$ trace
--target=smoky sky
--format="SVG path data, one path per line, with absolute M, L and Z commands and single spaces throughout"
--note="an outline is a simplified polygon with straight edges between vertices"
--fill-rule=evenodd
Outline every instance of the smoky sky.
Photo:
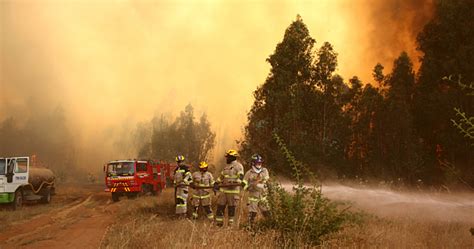
M 415 67 L 419 67 L 419 56 L 421 55 L 416 49 L 416 36 L 422 30 L 424 25 L 429 21 L 434 11 L 434 0 L 391 0 L 387 1 L 372 1 L 373 3 L 377 2 L 377 4 L 372 4 L 370 10 L 371 23 L 372 23 L 369 35 L 371 38 L 367 53 L 369 54 L 378 55 L 380 61 L 390 68 L 394 57 L 400 56 L 400 51 L 404 50 L 410 55 Z
M 433 2 L 429 1 L 326 0 L 316 1 L 209 1 L 158 1 L 72 0 L 18 1 L 2 0 L 0 7 L 0 120 L 10 116 L 25 117 L 50 112 L 60 106 L 65 112 L 68 124 L 76 138 L 79 153 L 101 154 L 96 145 L 111 152 L 113 136 L 123 136 L 139 122 L 150 120 L 156 113 L 171 113 L 176 115 L 190 102 L 198 114 L 206 111 L 217 135 L 216 155 L 221 155 L 223 150 L 233 146 L 241 136 L 247 113 L 252 104 L 252 93 L 265 79 L 269 72 L 269 66 L 265 61 L 282 39 L 285 30 L 299 13 L 320 47 L 325 40 L 331 42 L 339 55 L 339 73 L 346 79 L 356 74 L 366 82 L 371 82 L 371 69 L 379 61 L 389 69 L 394 59 L 405 49 L 417 62 L 415 37 L 431 16 Z M 129 157 L 118 153 L 110 153 L 116 157 Z

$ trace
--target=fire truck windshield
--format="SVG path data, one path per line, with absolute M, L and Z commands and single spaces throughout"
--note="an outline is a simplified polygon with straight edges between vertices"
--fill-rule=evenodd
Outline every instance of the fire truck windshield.
M 134 162 L 116 162 L 112 163 L 109 163 L 107 167 L 107 175 L 110 176 L 129 176 L 134 174 Z

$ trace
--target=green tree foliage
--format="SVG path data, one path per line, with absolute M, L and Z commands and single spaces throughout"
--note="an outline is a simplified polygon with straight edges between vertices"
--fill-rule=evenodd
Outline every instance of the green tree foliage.
M 455 106 L 454 110 L 456 114 L 456 119 L 450 119 L 453 124 L 464 137 L 474 142 L 474 117 L 467 114 L 459 108 Z M 457 82 L 452 75 L 448 77 L 444 77 L 444 80 L 448 80 L 457 83 L 460 88 L 465 91 L 467 96 L 474 96 L 474 82 L 470 83 L 469 85 L 462 82 L 462 76 L 458 76 Z M 474 146 L 474 143 L 470 145 Z
M 381 88 L 376 88 L 367 83 L 364 87 L 356 76 L 349 81 L 351 86 L 349 93 L 351 100 L 345 108 L 346 113 L 351 119 L 350 129 L 351 133 L 351 140 L 347 148 L 348 159 L 353 168 L 344 172 L 350 175 L 358 175 L 388 179 L 401 178 L 414 183 L 418 178 L 423 176 L 422 163 L 420 156 L 422 154 L 413 125 L 412 98 L 415 85 L 415 76 L 410 58 L 403 52 L 394 62 L 392 72 L 387 75 L 383 75 L 383 66 L 378 64 L 374 67 L 373 74 L 374 79 Z
M 460 171 L 474 184 L 474 171 L 472 167 L 474 160 L 468 141 L 450 125 L 451 119 L 456 119 L 456 113 L 452 110 L 457 107 L 467 113 L 474 113 L 474 100 L 465 94 L 458 85 L 443 79 L 445 75 L 462 75 L 464 82 L 474 82 L 474 28 L 474 11 L 474 2 L 469 0 L 452 1 L 438 0 L 436 6 L 436 11 L 434 17 L 424 28 L 418 37 L 419 50 L 424 53 L 419 73 L 419 82 L 416 88 L 414 101 L 415 126 L 423 142 L 428 155 L 425 159 L 432 167 L 437 179 L 443 179 L 443 172 L 436 169 L 439 159 L 448 160 L 459 167 Z
M 345 98 L 340 98 L 340 92 L 348 89 L 344 84 L 342 78 L 334 75 L 337 64 L 337 54 L 330 43 L 325 42 L 319 50 L 314 49 L 315 41 L 309 34 L 308 30 L 299 15 L 297 19 L 287 28 L 282 42 L 278 44 L 274 52 L 267 60 L 271 66 L 270 72 L 264 84 L 260 86 L 254 93 L 255 101 L 248 115 L 249 122 L 245 129 L 245 138 L 242 144 L 243 155 L 248 155 L 254 152 L 262 153 L 267 159 L 268 164 L 273 166 L 278 171 L 290 171 L 284 167 L 285 159 L 279 152 L 276 144 L 272 139 L 272 132 L 277 132 L 288 144 L 289 148 L 297 153 L 298 157 L 315 169 L 322 170 L 331 170 L 331 167 L 317 167 L 331 161 L 332 166 L 344 158 L 342 142 L 349 136 L 344 123 L 349 121 L 342 114 L 341 107 Z
M 421 153 L 413 124 L 412 100 L 415 84 L 415 76 L 411 61 L 407 54 L 404 52 L 395 60 L 392 73 L 386 76 L 386 84 L 389 88 L 387 92 L 386 102 L 384 108 L 385 115 L 383 116 L 384 142 L 382 146 L 386 151 L 387 166 L 391 172 L 389 175 L 407 178 L 408 181 L 414 182 L 422 176 Z
M 372 76 L 373 76 L 375 81 L 377 82 L 379 87 L 381 87 L 383 86 L 383 82 L 385 78 L 384 73 L 383 75 L 383 70 L 384 68 L 382 64 L 378 63 L 377 63 L 373 70 Z
M 348 211 L 348 207 L 336 202 L 331 201 L 323 196 L 321 192 L 321 188 L 318 184 L 314 176 L 302 162 L 298 161 L 281 138 L 274 132 L 273 137 L 281 152 L 287 161 L 287 165 L 292 171 L 294 181 L 292 192 L 287 191 L 282 185 L 276 182 L 270 182 L 267 199 L 269 203 L 271 214 L 268 219 L 264 219 L 256 226 L 261 229 L 274 229 L 278 234 L 284 248 L 296 248 L 320 244 L 324 236 L 334 233 L 349 225 L 353 224 L 362 217 L 360 213 L 352 213 Z M 307 186 L 304 183 L 304 175 L 310 175 L 312 184 Z
M 347 176 L 364 176 L 388 179 L 401 179 L 407 183 L 415 183 L 420 179 L 429 184 L 442 184 L 450 181 L 449 173 L 441 162 L 448 162 L 452 165 L 460 165 L 455 171 L 465 176 L 466 181 L 474 182 L 474 161 L 467 138 L 472 136 L 472 118 L 468 115 L 474 112 L 474 100 L 463 92 L 463 86 L 442 78 L 446 75 L 463 75 L 464 82 L 474 82 L 474 11 L 474 2 L 466 0 L 455 1 L 437 0 L 434 17 L 418 36 L 419 49 L 423 54 L 420 70 L 416 76 L 411 60 L 404 51 L 395 59 L 391 73 L 384 74 L 382 65 L 378 64 L 372 69 L 376 87 L 363 83 L 355 76 L 346 83 L 336 72 L 337 66 L 337 54 L 331 44 L 326 42 L 319 49 L 315 48 L 315 41 L 299 16 L 286 30 L 282 41 L 277 46 L 274 53 L 266 60 L 272 65 L 266 81 L 254 92 L 255 101 L 249 113 L 242 148 L 244 156 L 257 152 L 266 156 L 268 165 L 279 171 L 290 173 L 285 163 L 286 159 L 278 150 L 278 145 L 271 139 L 273 132 L 277 132 L 290 151 L 313 171 L 327 175 L 334 173 Z M 450 121 L 454 124 L 461 133 L 453 129 Z
M 173 122 L 169 117 L 162 115 L 153 118 L 151 122 L 152 131 L 151 132 L 151 137 L 140 137 L 140 135 L 147 135 L 146 127 L 138 126 L 135 134 L 140 141 L 145 141 L 139 149 L 139 157 L 151 158 L 169 161 L 173 161 L 177 154 L 181 154 L 185 156 L 190 163 L 197 163 L 200 161 L 206 161 L 210 158 L 210 153 L 214 147 L 215 141 L 215 133 L 211 130 L 211 126 L 205 113 L 200 117 L 199 121 L 196 121 L 193 106 L 187 105 L 177 118 Z
M 339 158 L 344 158 L 343 150 L 343 146 L 348 138 L 349 132 L 346 128 L 349 122 L 344 116 L 342 112 L 342 106 L 346 103 L 346 99 L 342 97 L 343 93 L 347 91 L 347 87 L 340 76 L 334 75 L 337 65 L 337 54 L 333 49 L 332 45 L 326 41 L 317 53 L 317 59 L 314 78 L 316 79 L 318 89 L 315 92 L 315 100 L 319 103 L 315 103 L 314 115 L 316 124 L 313 123 L 312 132 L 319 135 L 315 138 L 316 144 L 312 144 L 321 148 L 319 159 L 321 157 L 326 165 L 336 161 Z
M 457 116 L 458 116 L 458 120 L 451 119 L 451 122 L 452 120 L 454 126 L 467 138 L 471 140 L 474 140 L 474 117 L 470 116 L 471 117 L 466 116 L 468 115 L 460 109 L 458 108 L 454 108 L 455 111 Z
M 382 139 L 384 132 L 382 122 L 384 99 L 379 89 L 367 84 L 363 88 L 361 82 L 357 77 L 353 77 L 350 81 L 351 85 L 350 93 L 351 99 L 350 103 L 345 107 L 346 113 L 351 119 L 350 127 L 351 131 L 351 139 L 347 146 L 348 159 L 354 167 L 346 169 L 344 173 L 348 175 L 358 175 L 379 176 L 384 175 L 384 167 L 379 167 L 383 160 Z
M 312 64 L 314 60 L 313 51 L 315 40 L 309 36 L 309 32 L 305 24 L 299 18 L 286 29 L 283 41 L 277 45 L 275 52 L 267 60 L 271 66 L 271 70 L 264 84 L 254 92 L 255 102 L 249 114 L 249 123 L 246 128 L 246 137 L 243 144 L 244 154 L 247 150 L 247 156 L 253 151 L 257 151 L 266 157 L 269 164 L 278 165 L 282 165 L 284 159 L 278 152 L 276 145 L 272 139 L 272 131 L 276 130 L 292 145 L 300 143 L 304 134 L 299 132 L 305 124 L 299 122 L 302 111 L 305 105 L 305 101 L 312 92 L 312 87 L 315 83 L 312 79 L 312 75 L 314 71 Z

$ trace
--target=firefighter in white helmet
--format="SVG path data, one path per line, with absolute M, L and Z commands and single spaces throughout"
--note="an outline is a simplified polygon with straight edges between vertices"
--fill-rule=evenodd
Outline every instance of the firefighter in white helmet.
M 185 158 L 181 155 L 176 156 L 177 167 L 174 173 L 175 199 L 176 197 L 176 213 L 179 218 L 186 218 L 187 209 L 188 187 L 192 181 L 192 175 L 190 171 L 188 166 L 184 162 Z
M 224 213 L 227 206 L 228 212 L 228 225 L 232 225 L 234 223 L 234 219 L 236 211 L 240 198 L 240 190 L 241 186 L 245 186 L 243 181 L 244 171 L 242 164 L 237 161 L 238 154 L 236 150 L 230 150 L 227 151 L 225 155 L 226 159 L 226 165 L 219 176 L 213 188 L 220 191 L 217 201 L 216 220 L 216 224 L 219 226 L 223 226 L 224 222 Z
M 251 157 L 251 169 L 247 171 L 244 177 L 246 184 L 245 188 L 248 192 L 248 221 L 250 226 L 253 224 L 259 209 L 264 217 L 269 217 L 270 214 L 266 197 L 266 185 L 269 178 L 269 173 L 267 168 L 263 167 L 263 159 L 260 155 L 256 154 Z
M 215 182 L 212 174 L 208 170 L 208 165 L 205 161 L 199 163 L 199 171 L 192 173 L 193 182 L 191 183 L 191 187 L 194 188 L 192 198 L 192 204 L 194 208 L 192 215 L 193 219 L 198 219 L 198 214 L 199 208 L 201 205 L 206 213 L 208 219 L 213 220 L 214 216 L 211 207 L 211 196 L 212 188 Z

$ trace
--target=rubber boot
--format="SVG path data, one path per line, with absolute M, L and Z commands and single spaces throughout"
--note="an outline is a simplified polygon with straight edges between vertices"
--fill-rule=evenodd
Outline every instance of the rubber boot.
M 207 217 L 209 220 L 213 220 L 214 218 L 214 216 L 212 210 L 210 206 L 204 206 L 203 208 L 207 215 Z
M 232 226 L 234 222 L 234 218 L 235 214 L 236 206 L 228 206 L 228 217 L 229 215 L 228 224 L 230 226 Z
M 225 206 L 223 205 L 219 205 L 217 206 L 216 215 L 216 225 L 220 227 L 222 227 L 224 222 L 224 214 Z
M 192 218 L 195 220 L 199 219 L 198 218 L 198 211 L 199 207 L 197 206 L 196 208 L 195 206 L 192 214 Z

